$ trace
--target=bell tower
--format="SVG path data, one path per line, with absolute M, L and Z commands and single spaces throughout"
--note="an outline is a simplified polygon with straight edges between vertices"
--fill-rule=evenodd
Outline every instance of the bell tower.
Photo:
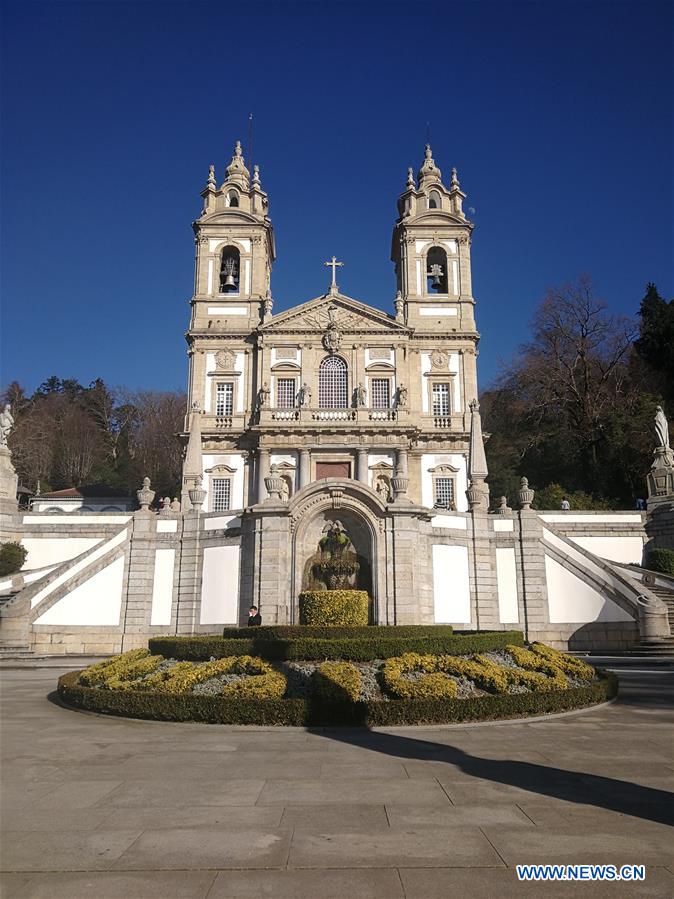
M 193 223 L 196 247 L 195 283 L 192 307 L 191 331 L 248 333 L 271 315 L 272 300 L 270 282 L 272 265 L 276 255 L 273 230 L 268 213 L 268 198 L 261 185 L 258 165 L 254 166 L 252 178 L 243 158 L 241 144 L 237 141 L 230 164 L 226 168 L 224 181 L 217 187 L 214 165 L 210 166 L 207 184 L 201 193 L 204 203 L 201 216 Z
M 473 225 L 465 216 L 462 206 L 466 195 L 461 190 L 456 169 L 452 168 L 449 188 L 443 183 L 441 170 L 435 164 L 430 145 L 426 145 L 424 160 L 415 180 L 412 167 L 408 169 L 406 188 L 398 200 L 399 217 L 394 226 L 391 257 L 395 265 L 397 284 L 397 311 L 403 313 L 405 323 L 420 331 L 475 332 L 471 275 L 470 248 Z

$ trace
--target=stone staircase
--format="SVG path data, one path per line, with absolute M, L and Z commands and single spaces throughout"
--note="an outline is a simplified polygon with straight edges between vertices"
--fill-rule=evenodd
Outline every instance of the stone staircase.
M 646 655 L 669 656 L 674 657 L 674 591 L 660 586 L 656 584 L 650 587 L 651 592 L 658 596 L 667 607 L 671 635 L 669 637 L 659 641 L 640 641 L 638 647 L 638 651 Z

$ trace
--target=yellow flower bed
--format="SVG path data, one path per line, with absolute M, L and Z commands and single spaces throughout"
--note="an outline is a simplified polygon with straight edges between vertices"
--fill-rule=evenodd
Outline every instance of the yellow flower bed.
M 163 660 L 163 656 L 151 656 L 148 649 L 140 647 L 91 666 L 83 671 L 80 675 L 80 683 L 86 686 L 97 686 L 107 689 L 131 689 L 134 681 L 151 673 Z
M 316 696 L 329 701 L 343 701 L 346 693 L 352 702 L 358 701 L 361 695 L 362 679 L 360 672 L 354 665 L 348 662 L 333 662 L 329 661 L 320 665 L 314 674 L 313 683 L 314 692 Z
M 475 686 L 489 693 L 507 693 L 510 686 L 521 686 L 533 692 L 546 692 L 569 689 L 566 673 L 583 680 L 592 681 L 596 675 L 594 668 L 576 659 L 542 644 L 533 644 L 531 649 L 510 645 L 505 648 L 518 668 L 502 666 L 480 654 L 467 657 L 424 655 L 409 653 L 387 660 L 383 667 L 383 680 L 388 691 L 395 696 L 406 699 L 428 698 L 433 699 L 457 698 L 459 685 L 449 676 L 463 677 L 473 682 Z M 414 672 L 423 672 L 423 676 L 415 679 L 404 676 Z
M 282 673 L 275 671 L 269 663 L 261 659 L 248 656 L 229 657 L 205 663 L 179 662 L 160 671 L 156 670 L 165 659 L 161 656 L 151 656 L 146 649 L 132 651 L 97 664 L 85 670 L 80 676 L 80 683 L 89 686 L 97 686 L 108 689 L 144 691 L 155 691 L 176 694 L 190 693 L 195 685 L 222 674 L 239 674 L 245 676 L 242 680 L 223 685 L 221 695 L 242 698 L 281 698 L 286 690 L 286 678 Z

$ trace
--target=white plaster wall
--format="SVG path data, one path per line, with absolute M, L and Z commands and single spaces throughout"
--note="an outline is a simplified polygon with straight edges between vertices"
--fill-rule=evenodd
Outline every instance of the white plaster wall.
M 496 532 L 512 532 L 514 529 L 514 525 L 513 520 L 507 519 L 494 519 L 493 524 L 493 530 Z
M 21 540 L 22 545 L 28 550 L 28 555 L 22 570 L 27 571 L 61 563 L 74 558 L 89 549 L 102 542 L 102 538 L 56 537 L 49 536 L 42 538 L 25 538 Z
M 177 520 L 163 520 L 159 519 L 157 522 L 157 533 L 176 533 L 177 531 L 178 524 Z
M 467 522 L 466 518 L 458 517 L 451 515 L 441 515 L 435 515 L 431 520 L 431 526 L 433 527 L 454 529 L 466 531 L 467 529 Z
M 430 353 L 421 352 L 420 355 L 420 386 L 422 402 L 422 412 L 427 414 L 430 410 L 429 403 L 428 391 L 424 375 L 431 371 Z
M 79 526 L 90 524 L 123 524 L 131 519 L 132 515 L 128 513 L 116 513 L 108 515 L 101 515 L 86 513 L 77 513 L 69 515 L 53 514 L 55 515 L 36 514 L 31 512 L 23 515 L 23 524 L 28 527 L 32 524 L 46 524 L 60 527 L 69 524 L 75 524 Z
M 641 537 L 613 536 L 599 536 L 577 537 L 569 535 L 568 539 L 594 554 L 610 561 L 641 564 L 643 552 L 643 541 Z
M 119 626 L 121 609 L 124 563 L 124 557 L 120 557 L 112 563 L 75 588 L 71 592 L 56 603 L 35 621 L 35 624 L 79 626 Z
M 235 371 L 240 372 L 241 376 L 238 380 L 236 395 L 236 410 L 239 412 L 243 412 L 245 408 L 245 383 L 246 385 L 245 374 L 246 357 L 245 353 L 237 353 L 235 360 Z
M 158 549 L 155 554 L 154 574 L 150 625 L 170 625 L 171 617 L 174 576 L 175 549 Z
M 240 550 L 238 546 L 206 547 L 203 560 L 200 624 L 238 624 L 239 575 L 239 562 Z
M 452 353 L 449 357 L 449 371 L 455 374 L 451 380 L 453 388 L 453 404 L 452 411 L 457 413 L 462 411 L 462 402 L 460 380 L 459 374 L 460 368 L 460 358 L 458 353 Z
M 458 312 L 457 308 L 449 307 L 421 306 L 419 308 L 419 314 L 422 316 L 457 316 Z
M 430 470 L 441 464 L 447 464 L 458 470 L 454 476 L 456 480 L 456 503 L 457 511 L 468 511 L 468 504 L 465 492 L 467 488 L 467 460 L 463 454 L 422 454 L 421 462 L 422 504 L 428 507 L 433 507 L 433 494 L 432 475 Z
M 204 517 L 204 531 L 222 529 L 229 527 L 241 527 L 241 520 L 240 516 L 228 515 L 220 516 Z
M 544 521 L 552 523 L 588 523 L 593 525 L 607 523 L 613 524 L 620 523 L 639 523 L 643 520 L 639 513 L 624 513 L 620 514 L 600 513 L 579 513 L 575 514 L 571 513 L 539 513 L 539 517 Z
M 545 563 L 550 623 L 586 623 L 596 621 L 632 621 L 631 617 L 612 601 L 604 596 L 555 560 L 546 554 Z
M 239 509 L 244 507 L 244 473 L 245 461 L 242 456 L 229 454 L 203 454 L 203 488 L 206 492 L 203 508 L 209 510 L 209 498 L 210 476 L 206 471 L 220 464 L 224 464 L 235 470 L 233 474 L 225 473 L 221 476 L 231 477 L 233 481 L 231 489 L 230 502 L 231 509 Z
M 471 624 L 468 551 L 466 546 L 433 545 L 434 619 L 436 623 L 463 624 Z
M 497 586 L 498 594 L 499 620 L 501 624 L 515 624 L 519 622 L 515 548 L 510 547 L 502 548 L 496 547 L 496 554 Z

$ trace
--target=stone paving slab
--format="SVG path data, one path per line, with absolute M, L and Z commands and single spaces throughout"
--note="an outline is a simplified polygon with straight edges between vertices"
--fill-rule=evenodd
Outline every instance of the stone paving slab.
M 650 704 L 647 692 L 592 712 L 534 723 L 523 721 L 480 726 L 409 728 L 372 732 L 346 728 L 288 729 L 228 727 L 128 720 L 64 710 L 46 698 L 54 690 L 55 670 L 3 671 L 0 787 L 2 839 L 0 890 L 3 899 L 173 899 L 287 899 L 323 899 L 473 897 L 592 897 L 673 896 L 672 829 L 661 823 L 672 818 L 673 703 Z M 525 884 L 517 881 L 513 865 L 518 862 L 627 863 L 647 864 L 647 882 L 625 888 L 613 884 Z M 658 672 L 656 687 L 674 686 L 674 672 Z
M 343 833 L 314 833 L 296 829 L 293 838 L 288 864 L 290 868 L 300 867 L 323 868 L 346 867 L 444 867 L 451 861 L 455 866 L 503 866 L 504 862 L 479 828 L 456 827 L 452 828 L 436 828 L 431 835 L 427 830 L 380 830 L 365 834 Z
M 455 896 L 468 897 L 472 899 L 519 899 L 526 896 L 535 899 L 577 899 L 580 895 L 584 899 L 625 899 L 633 897 L 650 897 L 654 899 L 670 899 L 674 893 L 674 879 L 665 868 L 649 867 L 645 882 L 630 883 L 628 889 L 614 882 L 555 883 L 519 882 L 512 868 L 496 868 L 482 869 L 476 868 L 418 869 L 401 869 L 400 874 L 406 899 L 448 899 Z

